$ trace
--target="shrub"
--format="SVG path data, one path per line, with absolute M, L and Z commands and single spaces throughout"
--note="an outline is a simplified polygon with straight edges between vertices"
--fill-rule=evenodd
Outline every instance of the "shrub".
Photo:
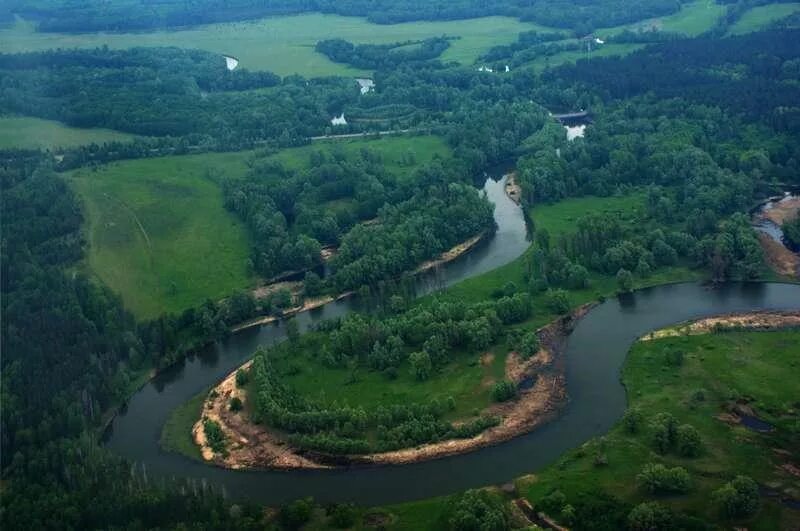
M 295 530 L 300 528 L 311 519 L 314 505 L 312 498 L 306 498 L 289 503 L 281 508 L 279 515 L 279 520 L 282 527 L 291 530 Z
M 686 457 L 697 457 L 702 451 L 703 447 L 701 438 L 699 433 L 693 426 L 686 424 L 677 427 L 676 440 L 676 447 L 679 455 Z
M 714 500 L 719 504 L 724 515 L 730 518 L 738 518 L 751 516 L 758 511 L 760 504 L 758 486 L 754 480 L 746 476 L 737 476 L 735 479 L 727 483 L 721 488 L 714 492 Z
M 492 531 L 509 529 L 510 525 L 509 511 L 501 498 L 484 490 L 470 490 L 453 498 L 447 509 L 447 520 L 449 529 L 456 531 L 464 531 L 481 530 Z
M 242 409 L 243 405 L 241 399 L 238 397 L 232 397 L 229 404 L 229 409 L 234 412 L 239 411 Z
M 429 354 L 424 351 L 420 352 L 415 352 L 409 355 L 409 359 L 413 373 L 418 380 L 422 381 L 427 380 L 430 376 L 432 368 L 432 363 Z
M 539 339 L 536 332 L 532 331 L 525 334 L 520 341 L 519 346 L 519 353 L 523 359 L 527 359 L 536 354 L 540 347 Z
M 676 440 L 678 423 L 674 416 L 668 413 L 661 413 L 654 418 L 650 425 L 652 432 L 652 442 L 656 450 L 660 453 L 665 454 L 674 446 Z
M 516 387 L 513 383 L 506 380 L 503 380 L 495 384 L 492 390 L 492 396 L 495 401 L 500 402 L 508 401 L 516 396 Z
M 636 408 L 629 408 L 625 413 L 622 420 L 624 428 L 627 432 L 632 434 L 638 432 L 640 426 L 642 421 L 642 416 L 641 411 Z
M 207 442 L 208 445 L 215 454 L 226 454 L 225 436 L 219 424 L 211 419 L 203 419 L 203 427 Z
M 631 272 L 623 268 L 618 270 L 616 276 L 618 287 L 620 292 L 627 293 L 631 291 L 633 287 L 633 276 Z
M 237 370 L 235 378 L 236 386 L 240 388 L 246 386 L 249 380 L 249 376 L 246 370 L 240 368 Z
M 628 528 L 632 531 L 656 531 L 674 529 L 674 519 L 671 511 L 660 504 L 655 502 L 646 502 L 638 505 L 628 514 Z
M 547 308 L 554 313 L 561 314 L 567 313 L 570 309 L 570 303 L 566 291 L 559 289 L 552 289 L 547 291 L 545 301 Z
M 328 513 L 331 525 L 336 528 L 343 529 L 351 527 L 355 524 L 357 515 L 355 507 L 351 504 L 337 504 L 328 509 Z
M 664 359 L 665 363 L 669 366 L 675 367 L 679 367 L 683 364 L 684 356 L 683 351 L 675 349 L 666 349 L 664 352 Z
M 566 496 L 559 490 L 554 490 L 547 495 L 540 499 L 537 505 L 541 510 L 548 514 L 553 515 L 559 514 L 567 504 Z
M 691 479 L 687 471 L 681 467 L 668 468 L 661 464 L 651 464 L 645 466 L 641 473 L 637 477 L 638 480 L 648 492 L 655 494 L 686 493 L 691 489 Z

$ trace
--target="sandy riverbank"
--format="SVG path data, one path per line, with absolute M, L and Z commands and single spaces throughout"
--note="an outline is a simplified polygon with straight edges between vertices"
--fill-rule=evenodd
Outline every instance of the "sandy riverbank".
M 506 176 L 505 191 L 506 195 L 515 203 L 518 205 L 521 204 L 521 194 L 522 190 L 516 179 L 517 175 L 516 172 L 511 172 Z
M 235 386 L 235 370 L 211 391 L 203 406 L 203 416 L 218 422 L 226 435 L 228 446 L 228 456 L 215 456 L 205 443 L 201 419 L 196 423 L 193 432 L 195 442 L 201 447 L 204 458 L 221 466 L 232 468 L 269 468 L 288 469 L 329 467 L 326 463 L 342 463 L 338 466 L 366 465 L 407 464 L 463 453 L 500 443 L 528 432 L 555 418 L 568 401 L 564 376 L 563 350 L 566 338 L 574 325 L 593 305 L 588 303 L 568 316 L 557 320 L 538 330 L 542 346 L 538 353 L 527 360 L 522 360 L 514 351 L 507 356 L 505 367 L 505 378 L 517 384 L 532 377 L 536 381 L 529 389 L 520 389 L 517 399 L 505 403 L 493 404 L 481 413 L 501 418 L 500 424 L 468 439 L 454 439 L 391 452 L 349 456 L 310 456 L 290 447 L 280 435 L 263 426 L 251 423 L 245 409 L 232 413 L 227 406 L 234 395 L 246 400 L 243 392 Z
M 790 311 L 770 311 L 728 314 L 688 322 L 648 333 L 639 340 L 645 341 L 667 337 L 687 335 L 697 335 L 709 333 L 721 329 L 730 329 L 739 328 L 751 330 L 772 330 L 786 328 L 800 328 L 800 309 Z

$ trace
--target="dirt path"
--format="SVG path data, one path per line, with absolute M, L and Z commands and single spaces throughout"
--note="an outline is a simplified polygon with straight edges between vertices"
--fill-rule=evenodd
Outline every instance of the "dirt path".
M 327 462 L 343 466 L 362 465 L 406 464 L 468 452 L 505 441 L 530 431 L 555 418 L 568 401 L 564 376 L 563 352 L 566 338 L 574 325 L 594 304 L 586 304 L 570 315 L 559 319 L 537 330 L 542 345 L 539 351 L 528 360 L 521 359 L 515 351 L 508 355 L 505 366 L 505 378 L 517 384 L 527 379 L 534 380 L 530 388 L 520 389 L 517 400 L 488 406 L 481 414 L 501 417 L 500 424 L 468 439 L 453 439 L 396 451 L 364 455 L 344 456 L 304 455 L 287 445 L 281 435 L 250 421 L 245 412 L 247 408 L 235 413 L 230 411 L 228 405 L 234 395 L 245 401 L 241 391 L 235 387 L 235 371 L 211 391 L 203 406 L 203 416 L 219 423 L 228 441 L 228 456 L 215 456 L 205 444 L 201 420 L 196 424 L 193 432 L 195 442 L 201 447 L 204 457 L 221 466 L 232 468 L 246 468 L 261 467 L 287 469 L 328 467 Z
M 768 311 L 737 314 L 729 314 L 683 323 L 679 325 L 651 332 L 639 339 L 645 341 L 667 337 L 673 337 L 685 335 L 697 335 L 710 333 L 720 328 L 742 328 L 750 330 L 768 330 L 800 327 L 800 310 L 790 311 Z

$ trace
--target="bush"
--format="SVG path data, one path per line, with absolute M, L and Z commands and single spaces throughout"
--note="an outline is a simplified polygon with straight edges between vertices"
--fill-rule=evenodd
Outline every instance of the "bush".
M 675 349 L 666 349 L 664 352 L 664 359 L 665 363 L 669 366 L 675 367 L 679 367 L 683 364 L 684 356 L 683 351 Z
M 616 277 L 619 291 L 623 293 L 627 293 L 631 291 L 633 287 L 633 276 L 631 272 L 623 268 L 618 270 Z
M 658 452 L 664 454 L 668 452 L 674 445 L 676 440 L 678 423 L 674 416 L 668 413 L 662 413 L 657 415 L 650 425 L 652 432 L 652 441 L 653 445 Z
M 540 346 L 539 338 L 534 330 L 525 334 L 520 341 L 519 346 L 519 353 L 523 359 L 528 359 L 534 355 L 539 350 Z
M 249 376 L 246 370 L 240 368 L 237 370 L 235 378 L 236 386 L 240 388 L 246 386 L 249 380 Z
M 652 502 L 646 502 L 638 505 L 628 514 L 628 528 L 632 531 L 657 531 L 674 529 L 674 519 L 670 510 L 658 503 Z
M 627 432 L 632 434 L 638 432 L 640 426 L 642 421 L 642 415 L 640 411 L 636 408 L 629 408 L 625 413 L 622 420 L 624 428 Z
M 432 363 L 429 354 L 424 351 L 420 352 L 415 352 L 409 355 L 409 359 L 413 373 L 418 380 L 422 381 L 427 380 L 430 376 L 432 368 Z
M 238 397 L 234 397 L 230 399 L 229 408 L 230 410 L 235 412 L 241 410 L 243 406 L 241 399 Z
M 357 515 L 354 505 L 350 504 L 337 504 L 328 509 L 328 513 L 331 525 L 336 528 L 343 529 L 351 527 L 355 524 Z
M 719 504 L 724 515 L 730 518 L 739 518 L 751 516 L 758 511 L 760 504 L 758 486 L 754 480 L 746 476 L 737 476 L 735 479 L 727 483 L 718 490 L 714 492 L 714 500 Z
M 691 479 L 687 471 L 681 467 L 668 468 L 661 464 L 647 464 L 637 478 L 638 480 L 649 493 L 657 494 L 687 493 L 691 487 Z
M 516 387 L 513 383 L 506 380 L 503 380 L 495 384 L 492 390 L 492 396 L 495 401 L 500 402 L 508 401 L 516 396 Z
M 283 528 L 291 530 L 295 530 L 300 528 L 311 519 L 314 506 L 312 497 L 294 501 L 282 507 L 279 514 L 279 520 Z
M 703 449 L 702 441 L 699 433 L 693 426 L 686 424 L 677 427 L 676 440 L 676 446 L 678 454 L 684 457 L 695 457 L 701 454 Z
M 554 490 L 539 500 L 537 507 L 547 514 L 552 515 L 556 515 L 560 513 L 567 504 L 566 496 L 559 490 Z
M 510 520 L 507 507 L 501 498 L 484 490 L 470 490 L 454 497 L 447 508 L 447 521 L 449 529 L 456 531 L 470 531 L 474 530 L 489 531 L 501 531 L 510 528 Z
M 208 446 L 210 447 L 215 454 L 226 454 L 225 436 L 219 424 L 211 419 L 203 419 L 203 426 L 204 432 Z
M 548 309 L 554 313 L 559 314 L 567 313 L 571 308 L 567 292 L 561 289 L 552 289 L 547 291 L 545 298 L 545 303 Z

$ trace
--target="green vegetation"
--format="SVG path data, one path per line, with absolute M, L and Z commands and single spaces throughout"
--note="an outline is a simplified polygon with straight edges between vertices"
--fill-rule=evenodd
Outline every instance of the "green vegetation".
M 800 331 L 788 330 L 764 332 L 735 331 L 643 341 L 634 344 L 623 370 L 623 382 L 628 392 L 629 408 L 623 420 L 607 434 L 565 454 L 558 462 L 530 477 L 517 480 L 517 488 L 535 506 L 566 524 L 577 514 L 595 519 L 588 507 L 602 507 L 603 520 L 613 529 L 634 528 L 634 515 L 661 513 L 673 525 L 682 520 L 687 527 L 691 517 L 726 526 L 745 525 L 752 530 L 792 529 L 800 523 L 796 512 L 782 506 L 774 498 L 754 497 L 751 479 L 796 496 L 799 480 L 776 466 L 784 459 L 772 449 L 790 449 L 800 429 L 794 407 L 796 384 L 784 375 L 797 372 L 800 353 Z M 433 529 L 449 511 L 450 498 L 436 498 L 381 508 L 396 518 L 392 529 Z M 704 448 L 700 453 L 685 457 L 675 449 L 664 454 L 657 452 L 653 438 L 655 427 L 670 419 L 677 440 L 680 432 L 695 431 Z M 773 433 L 757 433 L 737 424 L 733 426 L 715 418 L 746 396 L 758 415 L 778 428 Z M 665 353 L 675 350 L 684 352 L 684 362 L 678 366 L 666 362 Z
M 550 56 L 542 56 L 523 66 L 531 66 L 536 72 L 547 68 L 552 68 L 564 64 L 571 64 L 583 59 L 588 59 L 604 57 L 623 56 L 633 52 L 645 46 L 644 44 L 634 44 L 630 43 L 620 44 L 608 43 L 598 47 L 594 46 L 590 54 L 588 54 L 584 46 L 583 49 L 569 50 L 562 51 Z
M 683 4 L 679 12 L 664 17 L 656 18 L 610 28 L 601 29 L 596 32 L 601 38 L 617 34 L 625 30 L 638 31 L 645 31 L 656 30 L 664 32 L 680 33 L 690 36 L 697 36 L 712 28 L 725 11 L 725 5 L 705 0 L 699 0 L 694 2 Z
M 172 411 L 165 424 L 160 437 L 160 445 L 164 450 L 181 454 L 198 459 L 202 458 L 200 449 L 194 441 L 192 431 L 195 423 L 200 418 L 206 393 L 199 394 Z
M 649 500 L 636 475 L 653 489 L 684 490 L 686 482 L 678 472 L 668 473 L 658 466 L 685 468 L 691 480 L 689 494 L 658 499 L 659 503 L 708 521 L 725 522 L 719 504 L 709 503 L 713 493 L 736 475 L 746 475 L 780 490 L 800 488 L 797 480 L 776 466 L 782 460 L 772 448 L 789 448 L 797 436 L 799 425 L 795 414 L 790 414 L 797 385 L 784 375 L 797 371 L 800 352 L 800 331 L 777 331 L 773 332 L 723 332 L 704 335 L 666 338 L 635 343 L 623 370 L 623 381 L 628 391 L 629 407 L 637 412 L 641 420 L 633 432 L 621 422 L 606 435 L 568 453 L 555 465 L 537 474 L 537 481 L 528 487 L 527 496 L 534 503 L 556 488 L 564 493 L 570 502 L 584 494 L 599 491 L 612 494 L 630 505 Z M 654 445 L 654 421 L 665 414 L 674 418 L 676 424 L 693 426 L 704 448 L 689 458 L 678 452 L 659 453 Z M 760 434 L 739 426 L 731 426 L 716 418 L 744 398 L 759 416 L 777 427 L 774 433 Z M 790 529 L 799 523 L 797 514 L 763 497 L 763 510 L 746 523 L 750 529 Z M 679 350 L 684 353 L 682 365 L 669 364 L 664 352 Z M 606 466 L 595 466 L 593 457 L 601 453 L 607 457 Z M 668 482 L 660 487 L 659 477 Z
M 435 156 L 446 157 L 449 152 L 442 139 L 430 136 L 388 137 L 375 140 L 355 139 L 325 142 L 271 153 L 246 152 L 175 156 L 112 163 L 92 170 L 78 170 L 70 173 L 68 178 L 83 199 L 88 222 L 87 233 L 89 243 L 87 263 L 91 271 L 122 296 L 126 306 L 142 319 L 156 317 L 164 313 L 176 313 L 199 305 L 207 299 L 216 300 L 253 284 L 252 272 L 248 263 L 251 254 L 249 238 L 236 217 L 226 211 L 218 181 L 222 178 L 237 179 L 244 176 L 251 160 L 278 161 L 293 170 L 309 168 L 311 153 L 343 153 L 345 157 L 355 156 L 367 146 L 385 160 L 385 168 L 402 179 L 411 173 L 407 160 L 412 156 L 415 164 L 429 163 Z
M 219 299 L 252 284 L 251 274 L 248 270 L 249 242 L 243 227 L 236 218 L 224 210 L 221 191 L 213 179 L 216 171 L 234 175 L 244 170 L 245 153 L 169 157 L 113 163 L 95 170 L 78 170 L 69 174 L 68 179 L 83 200 L 88 223 L 86 228 L 88 244 L 87 265 L 103 282 L 121 295 L 127 307 L 140 319 L 156 317 L 164 313 L 177 313 L 187 308 L 200 305 L 207 299 Z
M 71 127 L 55 121 L 29 117 L 12 117 L 0 117 L 0 149 L 19 148 L 37 148 L 53 150 L 59 148 L 68 148 L 95 143 L 99 144 L 112 141 L 127 141 L 136 138 L 136 136 L 107 129 L 93 128 L 87 129 Z
M 738 35 L 761 30 L 776 21 L 784 18 L 796 12 L 800 11 L 800 3 L 795 2 L 793 3 L 779 3 L 763 5 L 752 8 L 745 12 L 729 30 L 729 34 L 734 35 Z
M 240 60 L 240 68 L 271 71 L 282 76 L 293 74 L 315 77 L 334 75 L 349 76 L 363 75 L 368 72 L 332 62 L 313 48 L 318 40 L 339 38 L 358 43 L 386 44 L 409 40 L 417 40 L 445 35 L 459 37 L 442 56 L 442 60 L 470 64 L 480 55 L 493 46 L 512 42 L 520 32 L 543 27 L 506 17 L 487 17 L 457 21 L 413 22 L 389 25 L 378 25 L 360 18 L 314 13 L 299 15 L 274 17 L 253 21 L 215 24 L 180 30 L 154 31 L 146 33 L 97 33 L 65 34 L 36 32 L 32 23 L 20 22 L 8 29 L 0 29 L 0 41 L 7 43 L 4 53 L 39 51 L 54 48 L 92 48 L 105 45 L 118 49 L 140 46 L 173 46 L 198 49 L 235 56 Z

